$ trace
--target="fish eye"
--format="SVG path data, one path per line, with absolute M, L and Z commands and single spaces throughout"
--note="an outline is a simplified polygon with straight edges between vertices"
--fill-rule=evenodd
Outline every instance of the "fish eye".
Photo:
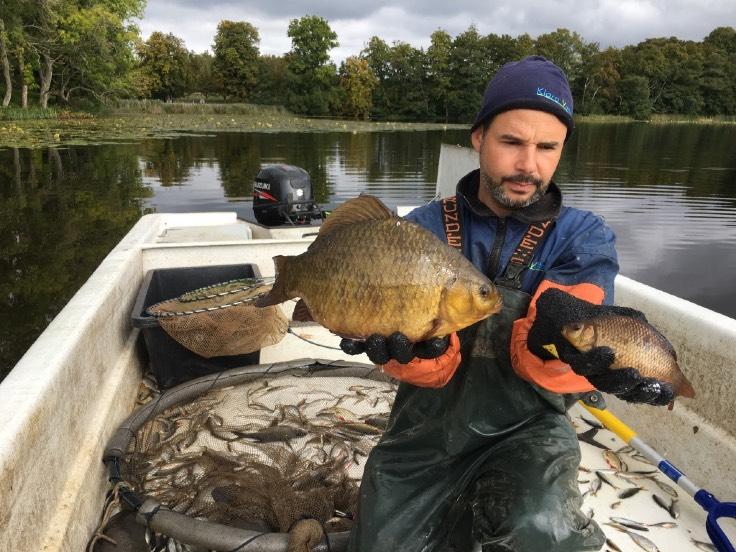
M 581 323 L 575 323 L 571 324 L 571 329 L 574 331 L 581 331 L 583 328 L 583 324 Z
M 485 285 L 481 285 L 479 289 L 479 293 L 481 297 L 481 298 L 486 299 L 490 296 L 490 289 Z

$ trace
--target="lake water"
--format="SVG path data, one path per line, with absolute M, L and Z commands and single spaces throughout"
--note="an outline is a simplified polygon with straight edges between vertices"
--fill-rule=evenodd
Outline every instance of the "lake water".
M 0 378 L 4 376 L 111 249 L 143 213 L 218 210 L 235 210 L 242 218 L 251 218 L 252 179 L 264 163 L 284 162 L 303 167 L 310 173 L 317 201 L 330 205 L 363 192 L 380 196 L 388 205 L 424 203 L 433 197 L 441 142 L 469 146 L 467 131 L 359 133 L 234 133 L 148 140 L 141 142 L 40 150 L 0 149 Z M 733 282 L 736 271 L 736 125 L 580 124 L 566 148 L 556 176 L 568 204 L 592 210 L 604 216 L 616 232 L 622 274 L 736 318 L 736 295 Z

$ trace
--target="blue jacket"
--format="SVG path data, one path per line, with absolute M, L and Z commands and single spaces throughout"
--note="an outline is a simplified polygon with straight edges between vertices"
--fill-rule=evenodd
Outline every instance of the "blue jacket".
M 474 170 L 458 182 L 456 197 L 461 223 L 464 255 L 482 272 L 488 274 L 491 268 L 491 277 L 501 276 L 530 223 L 553 219 L 556 223 L 536 251 L 529 269 L 523 275 L 522 290 L 532 295 L 544 279 L 563 285 L 590 283 L 603 289 L 607 305 L 613 302 L 613 286 L 618 267 L 614 233 L 602 218 L 590 212 L 562 205 L 562 194 L 553 182 L 540 200 L 526 208 L 514 212 L 505 219 L 499 218 L 478 200 L 479 170 Z M 441 202 L 434 201 L 413 211 L 405 217 L 430 230 L 446 243 Z M 500 253 L 496 269 L 489 267 L 489 259 L 497 239 Z

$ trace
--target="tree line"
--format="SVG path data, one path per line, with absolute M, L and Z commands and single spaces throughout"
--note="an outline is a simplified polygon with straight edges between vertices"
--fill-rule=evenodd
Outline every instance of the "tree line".
M 337 65 L 330 60 L 330 51 L 338 46 L 337 35 L 324 18 L 310 15 L 291 20 L 287 31 L 292 49 L 282 56 L 261 55 L 259 30 L 247 21 L 220 21 L 209 53 L 190 52 L 180 37 L 155 31 L 145 42 L 129 19 L 141 16 L 145 0 L 0 0 L 0 54 L 5 92 L 3 106 L 17 93 L 20 105 L 26 106 L 30 89 L 44 108 L 50 99 L 64 105 L 74 97 L 103 103 L 115 98 L 142 98 L 234 101 L 285 106 L 294 113 L 312 116 L 339 116 L 369 119 L 468 123 L 476 113 L 487 80 L 502 64 L 532 54 L 541 54 L 561 66 L 570 80 L 577 114 L 621 114 L 643 119 L 654 113 L 714 116 L 736 114 L 736 28 L 719 26 L 700 42 L 670 38 L 649 38 L 633 46 L 600 48 L 597 43 L 585 41 L 579 34 L 564 28 L 538 36 L 482 35 L 474 25 L 454 37 L 440 28 L 431 35 L 428 48 L 417 48 L 403 41 L 388 42 L 374 35 L 360 52 Z

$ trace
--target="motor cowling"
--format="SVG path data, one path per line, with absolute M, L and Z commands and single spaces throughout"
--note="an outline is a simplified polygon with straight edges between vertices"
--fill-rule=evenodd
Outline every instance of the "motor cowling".
M 305 224 L 310 222 L 312 218 L 321 217 L 321 212 L 313 200 L 311 183 L 309 175 L 303 168 L 284 164 L 277 164 L 264 166 L 256 176 L 253 186 L 253 208 L 256 220 L 261 224 L 272 226 L 287 224 Z

